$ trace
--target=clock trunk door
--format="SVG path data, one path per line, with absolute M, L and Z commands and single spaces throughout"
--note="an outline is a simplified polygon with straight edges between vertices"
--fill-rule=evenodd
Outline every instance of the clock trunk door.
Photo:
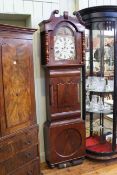
M 17 39 L 4 39 L 4 44 L 1 45 L 1 53 L 2 71 L 3 91 L 4 97 L 2 101 L 2 106 L 4 106 L 4 109 L 2 115 L 2 120 L 4 120 L 4 125 L 0 126 L 2 127 L 3 136 L 5 134 L 16 130 L 16 128 L 19 129 L 28 126 L 35 121 L 33 121 L 34 111 L 34 96 L 31 85 L 32 78 L 31 78 L 33 74 L 32 66 L 32 61 L 30 56 L 29 49 L 31 52 L 31 45 L 30 41 Z
M 49 120 L 55 120 L 77 118 L 81 118 L 81 97 L 82 99 L 81 88 L 82 83 L 81 80 L 81 74 L 80 69 L 72 69 L 68 68 L 70 69 L 64 69 L 64 72 L 62 69 L 50 71 L 50 79 L 49 84 L 47 83 L 48 88 L 47 89 L 47 96 L 49 104 L 50 114 L 49 113 L 49 112 L 47 113 L 49 118 Z

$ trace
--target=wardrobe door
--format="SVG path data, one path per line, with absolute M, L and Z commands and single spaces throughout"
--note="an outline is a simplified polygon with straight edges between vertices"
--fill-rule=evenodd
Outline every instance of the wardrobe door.
M 34 86 L 33 75 L 33 70 L 32 49 L 32 41 L 24 39 L 12 39 L 8 38 L 10 39 L 4 39 L 4 43 L 1 46 L 1 54 L 2 70 L 2 74 L 4 101 L 3 99 L 4 107 L 4 115 L 2 116 L 2 120 L 4 120 L 2 127 L 3 134 L 9 133 L 14 131 L 28 126 L 34 123 L 35 121 L 35 112 L 34 89 L 33 84 Z

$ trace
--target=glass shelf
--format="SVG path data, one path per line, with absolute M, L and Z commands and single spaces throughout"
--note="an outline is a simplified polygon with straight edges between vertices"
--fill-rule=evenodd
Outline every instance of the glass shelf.
M 113 110 L 103 109 L 105 110 L 98 110 L 86 109 L 86 112 L 93 113 L 104 114 L 108 114 L 113 113 Z
M 102 91 L 103 90 L 93 89 L 87 89 L 85 90 L 91 92 L 104 93 L 113 93 L 115 91 L 111 90 L 106 90 L 106 89 Z

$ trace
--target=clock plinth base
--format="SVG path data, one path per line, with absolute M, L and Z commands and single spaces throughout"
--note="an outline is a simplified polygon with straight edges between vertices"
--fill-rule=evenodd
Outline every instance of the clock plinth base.
M 86 157 L 83 157 L 76 160 L 73 160 L 72 162 L 72 166 L 78 165 L 83 163 L 83 162 L 85 158 Z
M 54 166 L 57 167 L 62 168 L 79 164 L 82 162 L 82 158 L 84 158 L 85 154 L 85 125 L 83 120 L 79 119 L 76 119 L 72 120 L 53 122 L 45 122 L 44 129 L 45 147 L 46 157 L 46 161 L 49 166 L 49 167 L 53 168 Z
M 46 162 L 50 168 L 55 168 L 56 167 L 60 169 L 67 168 L 67 167 L 76 166 L 82 164 L 85 158 L 86 157 L 80 157 L 82 158 L 74 159 L 74 160 L 61 163 L 55 164 L 51 164 L 50 162 L 46 161 Z

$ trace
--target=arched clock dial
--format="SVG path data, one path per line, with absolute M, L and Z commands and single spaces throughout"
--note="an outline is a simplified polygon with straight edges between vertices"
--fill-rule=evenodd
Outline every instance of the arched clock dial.
M 56 62 L 58 59 L 58 61 L 61 60 L 71 60 L 75 59 L 75 40 L 73 34 L 73 32 L 67 27 L 61 27 L 56 34 L 56 36 L 54 38 L 54 54 Z

